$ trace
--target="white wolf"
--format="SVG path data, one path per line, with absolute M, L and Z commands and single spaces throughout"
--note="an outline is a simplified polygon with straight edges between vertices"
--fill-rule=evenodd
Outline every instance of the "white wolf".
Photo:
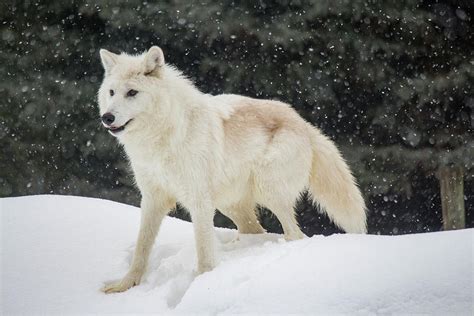
M 256 204 L 268 207 L 279 219 L 287 241 L 304 237 L 298 226 L 293 207 L 298 195 L 307 188 L 336 225 L 350 233 L 366 233 L 366 217 L 364 200 L 347 165 L 333 142 L 302 118 L 288 105 L 278 101 L 254 99 L 237 95 L 222 95 L 214 96 L 202 93 L 174 67 L 165 64 L 163 52 L 159 47 L 154 46 L 140 56 L 116 55 L 104 49 L 99 52 L 106 73 L 98 95 L 102 123 L 122 144 L 130 161 L 141 196 L 141 225 L 132 263 L 128 273 L 117 283 L 107 285 L 102 289 L 107 293 L 124 291 L 139 283 L 145 270 L 151 248 L 163 219 L 178 201 L 190 212 L 194 227 L 198 261 L 197 273 L 210 271 L 216 265 L 213 226 L 214 211 L 218 209 L 235 223 L 240 234 L 264 233 L 255 213 Z

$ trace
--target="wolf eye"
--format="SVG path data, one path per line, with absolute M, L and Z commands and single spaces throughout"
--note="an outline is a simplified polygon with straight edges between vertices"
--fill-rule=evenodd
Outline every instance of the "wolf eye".
M 111 96 L 115 95 L 114 94 L 114 90 L 109 90 L 110 97 Z
M 126 95 L 128 97 L 132 97 L 134 96 L 139 92 L 133 89 L 132 89 L 128 91 Z

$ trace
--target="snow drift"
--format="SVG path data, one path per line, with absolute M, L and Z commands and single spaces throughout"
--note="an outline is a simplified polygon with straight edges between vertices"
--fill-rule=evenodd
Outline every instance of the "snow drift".
M 122 277 L 126 272 L 130 261 L 139 224 L 140 213 L 137 208 L 105 200 L 65 196 L 32 196 L 28 197 L 0 199 L 1 229 L 1 289 L 0 314 L 144 313 L 229 314 L 276 314 L 397 314 L 401 313 L 456 314 L 473 314 L 473 229 L 458 231 L 399 236 L 335 235 L 328 237 L 317 236 L 294 242 L 285 242 L 280 235 L 237 236 L 236 230 L 216 229 L 217 237 L 220 241 L 219 264 L 214 271 L 195 277 L 193 271 L 195 264 L 194 242 L 191 224 L 174 218 L 166 218 L 151 256 L 149 268 L 142 284 L 124 293 L 107 295 L 99 291 L 104 282 Z

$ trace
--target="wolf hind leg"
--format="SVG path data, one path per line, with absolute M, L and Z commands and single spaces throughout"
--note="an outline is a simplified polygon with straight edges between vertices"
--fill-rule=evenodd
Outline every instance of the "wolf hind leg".
M 261 225 L 258 220 L 257 215 L 255 211 L 256 203 L 252 200 L 247 199 L 221 210 L 221 212 L 232 220 L 237 227 L 240 234 L 260 234 L 265 232 L 264 228 Z
M 290 133 L 282 133 L 274 136 L 272 146 L 268 148 L 268 153 L 255 173 L 256 193 L 256 199 L 257 203 L 270 209 L 280 222 L 282 226 L 286 240 L 294 240 L 303 238 L 304 236 L 299 227 L 295 215 L 294 206 L 298 197 L 308 184 L 311 165 L 311 150 L 308 139 L 301 136 L 296 138 Z
M 304 190 L 304 185 L 298 181 L 292 180 L 294 181 L 288 180 L 287 182 L 268 179 L 268 181 L 262 186 L 265 190 L 260 191 L 260 196 L 258 202 L 261 205 L 269 209 L 277 218 L 283 228 L 285 239 L 289 241 L 303 238 L 304 236 L 300 229 L 296 219 L 296 215 L 294 207 L 300 192 Z M 297 189 L 299 187 L 302 189 Z
M 296 201 L 296 198 L 282 198 L 284 197 L 278 199 L 274 197 L 273 201 L 268 201 L 265 206 L 271 210 L 273 214 L 277 217 L 282 226 L 284 232 L 284 236 L 285 240 L 289 241 L 296 240 L 304 238 L 304 234 L 302 233 L 295 216 L 294 205 Z

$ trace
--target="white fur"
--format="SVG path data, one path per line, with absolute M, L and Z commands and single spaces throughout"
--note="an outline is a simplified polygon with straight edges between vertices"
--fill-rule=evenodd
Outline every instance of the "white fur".
M 115 135 L 123 146 L 130 161 L 142 199 L 142 220 L 133 261 L 128 274 L 118 283 L 108 285 L 103 289 L 107 293 L 124 291 L 139 283 L 145 270 L 150 251 L 162 220 L 178 201 L 189 210 L 194 224 L 199 273 L 211 270 L 216 265 L 213 220 L 216 207 L 233 220 L 240 233 L 264 233 L 255 213 L 255 206 L 259 204 L 270 208 L 281 222 L 287 241 L 304 237 L 297 224 L 293 208 L 295 201 L 301 192 L 307 188 L 333 221 L 347 232 L 366 233 L 366 218 L 364 201 L 350 171 L 333 142 L 304 120 L 289 106 L 278 101 L 258 100 L 236 95 L 211 96 L 201 92 L 175 68 L 165 64 L 161 49 L 153 46 L 147 53 L 137 56 L 117 55 L 101 49 L 101 56 L 106 74 L 98 95 L 101 116 L 108 111 L 116 116 L 115 128 L 131 120 L 124 130 Z M 127 97 L 126 93 L 131 89 L 139 91 L 135 97 Z M 114 96 L 110 96 L 109 90 L 114 90 Z

